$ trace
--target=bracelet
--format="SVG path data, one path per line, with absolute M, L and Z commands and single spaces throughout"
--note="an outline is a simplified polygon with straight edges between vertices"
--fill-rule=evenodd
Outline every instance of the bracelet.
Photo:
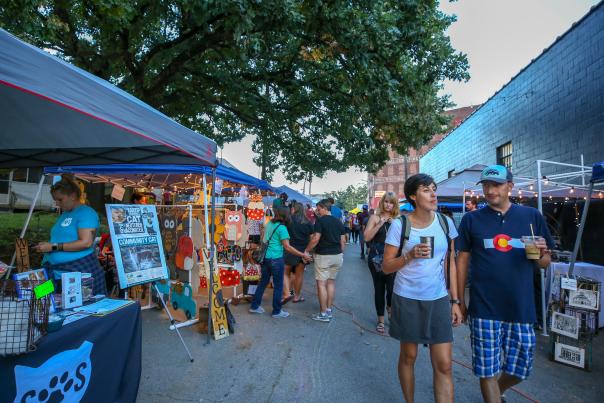
M 58 250 L 60 251 L 64 251 L 64 243 L 59 243 L 58 246 Z

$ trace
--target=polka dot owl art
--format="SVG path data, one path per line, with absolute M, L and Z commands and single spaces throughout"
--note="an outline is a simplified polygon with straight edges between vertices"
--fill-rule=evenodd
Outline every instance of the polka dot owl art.
M 254 194 L 249 197 L 249 203 L 247 209 L 247 215 L 248 219 L 252 220 L 261 221 L 264 217 L 264 205 L 262 200 L 262 196 L 259 194 Z
M 243 223 L 244 219 L 242 211 L 229 211 L 227 210 L 225 214 L 226 237 L 228 241 L 236 241 L 240 239 L 242 235 L 243 231 Z

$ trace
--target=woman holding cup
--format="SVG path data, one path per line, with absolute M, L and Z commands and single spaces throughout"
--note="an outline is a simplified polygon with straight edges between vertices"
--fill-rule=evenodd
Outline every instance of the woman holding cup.
M 436 185 L 432 177 L 424 174 L 417 174 L 406 180 L 404 189 L 407 200 L 415 209 L 406 218 L 410 227 L 408 239 L 405 239 L 405 228 L 401 219 L 393 221 L 386 238 L 383 265 L 384 273 L 396 273 L 392 303 L 392 316 L 390 324 L 390 335 L 400 341 L 400 352 L 398 366 L 398 373 L 404 397 L 407 402 L 414 402 L 414 368 L 419 344 L 426 344 L 430 346 L 430 354 L 433 371 L 434 397 L 436 402 L 451 402 L 455 399 L 452 378 L 452 327 L 460 324 L 462 318 L 457 294 L 453 239 L 457 237 L 455 226 L 450 218 L 437 215 Z M 447 258 L 449 262 L 450 295 L 448 290 L 446 276 Z

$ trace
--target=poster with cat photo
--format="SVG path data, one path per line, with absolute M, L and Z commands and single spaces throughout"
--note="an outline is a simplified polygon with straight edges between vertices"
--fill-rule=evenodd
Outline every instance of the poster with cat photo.
M 125 288 L 140 284 L 168 278 L 168 273 L 160 231 L 156 208 L 152 205 L 134 205 L 110 204 L 106 207 L 109 226 L 114 252 L 120 288 Z

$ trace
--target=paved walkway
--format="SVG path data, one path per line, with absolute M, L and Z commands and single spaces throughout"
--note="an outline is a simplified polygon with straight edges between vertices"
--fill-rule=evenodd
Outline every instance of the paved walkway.
M 285 319 L 272 319 L 269 314 L 252 315 L 247 312 L 248 303 L 233 308 L 237 321 L 236 335 L 205 345 L 206 337 L 189 328 L 180 329 L 195 358 L 194 364 L 189 362 L 176 334 L 168 330 L 168 324 L 163 314 L 157 311 L 144 311 L 143 316 L 143 369 L 138 402 L 151 402 L 396 402 L 403 401 L 396 370 L 399 348 L 395 340 L 374 333 L 375 319 L 371 278 L 365 261 L 359 260 L 359 246 L 353 245 L 346 250 L 344 267 L 338 279 L 336 303 L 338 310 L 330 324 L 312 321 L 309 316 L 318 310 L 311 270 L 307 270 L 304 289 L 306 299 L 304 303 L 285 305 L 291 316 Z M 603 402 L 604 390 L 604 336 L 600 335 L 594 344 L 594 371 L 589 373 L 548 361 L 548 339 L 539 335 L 537 356 L 533 376 L 514 391 L 507 392 L 508 402 Z M 456 402 L 482 402 L 477 380 L 468 368 L 471 362 L 468 327 L 464 326 L 455 330 L 454 359 L 454 378 Z M 416 369 L 416 402 L 432 402 L 432 373 L 427 349 L 421 347 Z M 268 290 L 262 305 L 270 312 L 272 290 Z

